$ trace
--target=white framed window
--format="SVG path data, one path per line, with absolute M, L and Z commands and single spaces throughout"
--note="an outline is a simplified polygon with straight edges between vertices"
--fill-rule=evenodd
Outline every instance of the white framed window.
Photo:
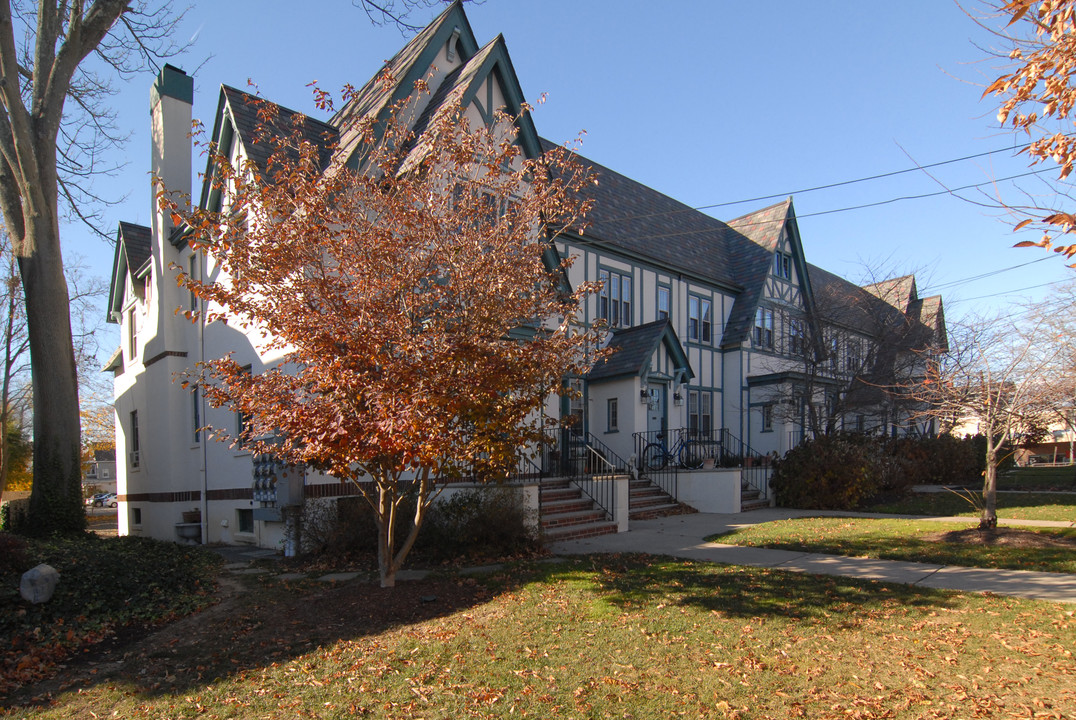
M 664 286 L 658 286 L 657 291 L 657 320 L 667 319 L 670 317 L 671 301 L 671 288 Z
M 701 435 L 708 436 L 711 432 L 713 427 L 712 416 L 712 404 L 713 396 L 711 392 L 699 390 L 688 390 L 688 430 L 692 436 Z
M 856 373 L 860 371 L 862 361 L 861 357 L 862 349 L 859 341 L 848 341 L 846 346 L 845 365 L 845 371 L 849 373 Z
M 192 425 L 192 442 L 198 445 L 201 441 L 201 409 L 199 387 L 195 385 L 191 394 L 192 404 L 191 402 L 192 409 L 191 413 Z
M 838 337 L 831 337 L 829 341 L 829 357 L 830 369 L 835 372 L 840 369 L 840 343 Z
M 196 281 L 199 279 L 199 269 L 198 254 L 193 251 L 188 262 L 188 274 L 190 279 Z M 198 298 L 193 289 L 189 289 L 189 310 L 195 313 L 198 309 Z
M 138 352 L 138 336 L 139 326 L 138 328 L 139 314 L 135 306 L 131 306 L 128 311 L 128 354 L 131 359 L 137 358 Z
M 761 406 L 762 422 L 761 430 L 764 432 L 769 432 L 773 431 L 773 423 L 774 407 L 772 403 L 768 403 Z
M 705 299 L 694 296 L 689 296 L 688 303 L 689 310 L 688 327 L 688 339 L 696 342 L 707 343 L 712 342 L 712 304 L 710 300 Z
M 607 432 L 618 432 L 618 398 L 609 398 L 607 401 Z
M 237 533 L 254 534 L 254 521 L 252 509 L 236 509 L 236 519 Z
M 778 250 L 774 256 L 774 263 L 773 272 L 774 276 L 787 280 L 791 280 L 792 276 L 792 267 L 791 256 Z
M 129 445 L 129 461 L 131 469 L 136 469 L 140 467 L 140 440 L 139 435 L 138 412 L 136 410 L 130 412 L 129 419 L 130 430 Z
M 607 270 L 599 270 L 599 277 L 602 287 L 599 293 L 599 301 L 598 314 L 599 318 L 606 320 L 610 327 L 620 326 L 629 327 L 632 323 L 632 280 L 631 276 Z
M 756 313 L 754 332 L 754 343 L 756 347 L 769 348 L 773 348 L 774 342 L 774 314 L 772 309 L 760 307 Z
M 806 341 L 805 324 L 803 320 L 798 318 L 790 318 L 789 323 L 789 351 L 792 356 L 801 356 L 806 354 Z

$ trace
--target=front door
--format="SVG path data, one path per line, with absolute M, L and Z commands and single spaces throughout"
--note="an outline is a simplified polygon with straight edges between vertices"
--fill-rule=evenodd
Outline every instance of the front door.
M 647 408 L 647 429 L 649 433 L 664 432 L 667 427 L 666 413 L 667 401 L 667 384 L 649 384 L 647 391 L 648 395 Z

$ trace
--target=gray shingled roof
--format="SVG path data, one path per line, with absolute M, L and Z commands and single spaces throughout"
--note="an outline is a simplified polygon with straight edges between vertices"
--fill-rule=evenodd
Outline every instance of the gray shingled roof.
M 298 127 L 301 131 L 301 138 L 319 148 L 319 154 L 322 168 L 326 167 L 339 137 L 338 129 L 329 124 L 231 87 L 222 84 L 222 93 L 231 113 L 237 133 L 249 158 L 253 161 L 261 174 L 265 175 L 269 158 L 275 149 L 270 137 L 270 133 L 279 139 L 284 139 Z M 271 126 L 264 127 L 258 109 L 264 106 L 272 107 L 276 116 Z M 293 160 L 297 157 L 297 153 L 289 153 Z
M 119 226 L 119 241 L 122 245 L 129 273 L 135 273 L 151 258 L 151 228 L 141 225 L 120 221 Z
M 724 223 L 587 158 L 577 155 L 577 160 L 595 174 L 597 185 L 586 188 L 587 196 L 594 200 L 593 208 L 587 217 L 586 237 L 601 244 L 670 268 L 678 269 L 733 290 L 743 287 L 739 279 L 744 259 L 744 237 Z M 558 146 L 554 142 L 542 139 L 543 152 Z
M 653 355 L 663 341 L 667 340 L 672 346 L 673 355 L 680 357 L 689 378 L 694 376 L 668 319 L 663 319 L 641 325 L 628 328 L 617 328 L 611 331 L 608 346 L 611 352 L 595 365 L 587 377 L 589 381 L 607 380 L 621 377 L 640 376 L 649 368 Z
M 791 198 L 732 220 L 728 224 L 744 239 L 738 253 L 740 260 L 738 267 L 741 274 L 740 281 L 745 289 L 736 298 L 723 333 L 721 345 L 725 348 L 738 346 L 748 338 L 754 324 L 754 318 L 773 260 L 774 253 L 791 213 Z

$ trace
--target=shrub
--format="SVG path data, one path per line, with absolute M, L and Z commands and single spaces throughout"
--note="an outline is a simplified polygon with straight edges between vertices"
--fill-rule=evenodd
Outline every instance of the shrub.
M 458 491 L 447 499 L 434 505 L 419 540 L 421 552 L 442 558 L 499 556 L 516 554 L 534 549 L 536 542 L 521 493 L 512 488 L 492 486 Z
M 418 556 L 437 561 L 481 557 L 497 557 L 529 551 L 536 546 L 521 494 L 510 488 L 491 486 L 457 491 L 431 507 L 417 538 L 414 551 Z M 346 497 L 330 503 L 308 503 L 303 514 L 303 552 L 347 561 L 368 560 L 376 555 L 377 531 L 373 511 L 362 497 Z M 397 546 L 402 543 L 410 529 L 410 523 L 402 522 L 397 525 Z M 406 501 L 398 512 L 403 519 L 413 516 L 414 504 Z
M 787 453 L 785 457 L 775 462 L 770 484 L 775 493 L 776 501 L 779 506 L 809 509 L 853 509 L 876 495 L 879 488 L 879 480 L 875 465 L 880 443 L 877 439 L 851 435 L 835 434 L 809 439 Z

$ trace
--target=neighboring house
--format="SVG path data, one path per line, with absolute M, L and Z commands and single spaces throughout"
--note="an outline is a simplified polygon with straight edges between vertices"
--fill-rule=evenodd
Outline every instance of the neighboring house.
M 583 159 L 596 173 L 595 202 L 584 233 L 559 238 L 559 252 L 576 257 L 568 282 L 601 281 L 604 289 L 583 308 L 585 322 L 606 321 L 615 352 L 584 378 L 568 378 L 582 394 L 548 410 L 563 420 L 575 415 L 577 432 L 603 443 L 608 453 L 630 459 L 661 432 L 671 440 L 680 429 L 727 449 L 730 439 L 761 454 L 784 453 L 812 429 L 804 420 L 832 399 L 869 387 L 876 392 L 842 416 L 840 402 L 831 402 L 826 414 L 845 428 L 909 433 L 908 416 L 886 406 L 876 380 L 885 367 L 896 368 L 895 358 L 945 344 L 941 298 L 918 298 L 913 279 L 900 279 L 893 294 L 878 286 L 860 288 L 807 264 L 791 199 L 725 224 L 600 165 Z M 189 248 L 167 214 L 154 208 L 152 227 L 119 223 L 108 319 L 121 325 L 122 344 L 105 369 L 114 371 L 121 531 L 174 539 L 182 511 L 200 510 L 204 541 L 274 546 L 284 539 L 280 513 L 252 477 L 252 457 L 244 449 L 210 441 L 200 427 L 240 428 L 244 417 L 206 406 L 201 397 L 181 388 L 174 378 L 198 361 L 228 354 L 257 374 L 281 359 L 260 354 L 256 337 L 220 323 L 188 323 L 177 310 L 198 310 L 198 300 L 174 281 L 177 267 L 197 278 L 215 277 L 216 267 Z M 473 121 L 489 121 L 497 107 L 518 116 L 524 98 L 502 36 L 479 47 L 460 3 L 455 3 L 408 43 L 387 65 L 395 84 L 371 81 L 329 121 L 307 121 L 306 136 L 326 149 L 322 160 L 348 161 L 356 148 L 355 121 L 383 113 L 392 103 L 409 95 L 415 80 L 426 78 L 433 93 L 414 110 L 419 128 L 450 99 L 459 102 Z M 190 193 L 193 81 L 181 71 L 166 65 L 151 92 L 152 171 L 171 191 Z M 222 86 L 211 139 L 235 161 L 246 157 L 264 166 L 267 148 L 253 142 L 256 114 L 249 94 Z M 819 315 L 816 283 L 885 309 L 881 330 L 856 317 Z M 351 489 L 329 477 L 307 476 L 276 486 L 312 499 L 349 494 Z M 517 120 L 519 146 L 531 158 L 550 144 L 539 137 L 528 114 Z M 203 207 L 218 207 L 225 201 L 210 177 L 199 192 Z M 875 350 L 897 324 L 913 328 L 895 349 Z M 294 112 L 280 107 L 281 126 Z M 915 377 L 912 366 L 900 374 Z
M 94 487 L 99 492 L 115 492 L 117 488 L 116 449 L 107 450 L 95 450 L 93 454 L 93 460 L 84 464 L 83 486 L 87 488 Z

